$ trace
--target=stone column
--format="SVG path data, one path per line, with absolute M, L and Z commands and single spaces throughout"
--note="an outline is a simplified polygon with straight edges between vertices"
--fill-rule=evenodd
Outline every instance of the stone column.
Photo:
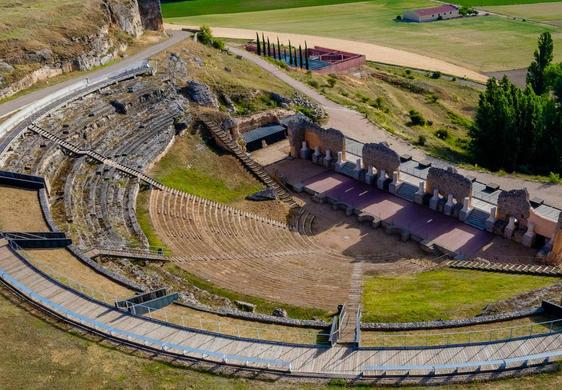
M 469 197 L 465 197 L 463 201 L 463 207 L 459 213 L 459 220 L 463 221 L 464 222 L 468 217 L 471 211 L 470 200 L 470 198 Z
M 365 176 L 365 182 L 368 184 L 372 184 L 375 176 L 373 170 L 374 169 L 373 166 L 369 165 L 367 168 Z
M 423 205 L 423 198 L 425 195 L 425 182 L 420 180 L 419 185 L 417 192 L 414 195 L 414 202 L 421 205 L 422 203 Z
M 447 199 L 447 201 L 444 207 L 444 213 L 449 216 L 452 214 L 454 205 L 454 198 L 452 194 L 448 194 Z
M 360 158 L 359 157 L 356 161 L 355 166 L 353 172 L 353 176 L 356 180 L 360 180 L 361 179 L 362 167 L 362 159 Z
M 489 232 L 493 233 L 497 216 L 497 207 L 492 207 L 490 213 L 490 214 L 486 221 L 486 230 Z
M 302 141 L 302 146 L 300 152 L 300 158 L 303 159 L 310 159 L 310 151 L 307 145 L 307 141 Z
M 316 164 L 320 164 L 321 162 L 321 158 L 320 147 L 318 146 L 316 146 L 314 150 L 314 152 L 312 156 L 312 162 Z
M 531 247 L 533 245 L 536 235 L 534 231 L 534 223 L 530 222 L 529 221 L 527 228 L 527 230 L 523 237 L 522 244 L 527 247 Z
M 504 231 L 504 237 L 508 239 L 511 239 L 514 231 L 515 229 L 515 224 L 516 220 L 515 217 L 511 217 L 513 216 L 509 217 L 509 221 Z
M 341 152 L 338 152 L 338 159 L 336 163 L 336 171 L 340 169 L 341 169 L 344 164 L 343 157 L 343 152 L 339 151 Z
M 392 181 L 389 187 L 389 192 L 393 193 L 394 194 L 396 193 L 400 185 L 399 178 L 399 173 L 398 171 L 394 171 Z
M 438 189 L 434 189 L 432 198 L 430 199 L 430 203 L 429 205 L 431 209 L 436 210 L 437 210 L 439 201 L 439 191 Z
M 384 183 L 386 180 L 386 174 L 385 170 L 381 169 L 378 173 L 377 184 L 378 189 L 383 190 L 384 188 Z
M 332 161 L 332 159 L 333 161 L 331 152 L 328 148 L 327 150 L 322 163 L 324 167 L 328 167 L 327 168 L 331 167 Z

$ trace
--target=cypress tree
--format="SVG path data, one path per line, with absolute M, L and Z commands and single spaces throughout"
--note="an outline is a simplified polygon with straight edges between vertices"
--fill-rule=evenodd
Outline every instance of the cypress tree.
M 266 54 L 266 43 L 265 38 L 263 32 L 262 35 L 262 52 L 265 57 Z
M 283 61 L 286 62 L 287 62 L 287 50 L 284 46 L 283 48 L 283 57 L 284 55 Z
M 271 48 L 269 38 L 268 36 L 267 41 L 267 54 L 270 58 L 271 56 Z
M 277 38 L 277 51 L 279 58 L 280 61 L 281 59 L 281 48 L 278 36 Z
M 305 40 L 305 64 L 306 70 L 310 70 L 309 63 L 309 57 L 308 52 L 307 43 Z
M 299 60 L 300 64 L 299 65 L 302 70 L 303 67 L 303 63 L 302 48 L 300 44 L 299 47 Z
M 259 35 L 256 31 L 256 39 L 257 45 L 256 43 L 257 48 L 257 52 L 258 56 L 261 56 L 262 52 L 261 54 L 261 46 L 260 42 Z
M 273 57 L 276 61 L 277 59 L 277 57 L 275 44 L 272 45 L 272 51 Z
M 548 31 L 540 35 L 538 42 L 538 48 L 534 53 L 534 60 L 528 68 L 527 79 L 526 78 L 527 84 L 531 85 L 536 94 L 540 95 L 546 92 L 545 71 L 552 61 L 553 59 L 553 43 L 551 35 Z
M 293 63 L 293 57 L 292 53 L 293 55 L 291 43 L 289 40 L 289 63 L 292 67 Z

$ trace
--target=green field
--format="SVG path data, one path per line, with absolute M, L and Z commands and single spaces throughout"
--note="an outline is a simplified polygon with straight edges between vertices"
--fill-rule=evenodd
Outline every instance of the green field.
M 556 2 L 554 3 L 548 3 L 530 4 L 516 5 L 486 6 L 484 9 L 491 12 L 507 15 L 550 24 L 562 27 L 562 2 Z
M 518 20 L 501 16 L 487 16 L 459 19 L 429 23 L 407 23 L 393 21 L 394 17 L 407 9 L 436 4 L 428 0 L 395 0 L 383 2 L 379 1 L 355 3 L 351 6 L 346 4 L 220 15 L 194 16 L 167 19 L 170 23 L 217 26 L 313 35 L 367 42 L 402 49 L 437 58 L 478 71 L 495 71 L 527 67 L 531 60 L 538 36 L 546 30 L 552 33 L 555 45 L 555 61 L 562 61 L 562 28 Z
M 469 270 L 458 270 L 446 268 L 409 275 L 404 275 L 392 277 L 372 276 L 366 278 L 364 284 L 363 306 L 364 310 L 363 322 L 401 322 L 457 319 L 475 316 L 489 303 L 505 299 L 529 291 L 551 285 L 560 282 L 560 278 L 486 272 Z
M 352 3 L 362 1 L 360 0 L 286 0 L 282 1 L 274 0 L 243 0 L 239 1 L 217 0 L 187 0 L 183 1 L 162 2 L 162 11 L 165 18 L 217 14 L 249 12 L 305 7 Z M 548 2 L 555 2 L 560 0 L 455 0 L 455 4 L 474 6 L 524 4 Z M 370 0 L 374 2 L 382 3 L 384 1 L 378 0 Z

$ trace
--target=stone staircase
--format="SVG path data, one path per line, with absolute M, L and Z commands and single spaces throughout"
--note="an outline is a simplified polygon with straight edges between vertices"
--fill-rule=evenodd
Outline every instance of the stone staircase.
M 363 262 L 358 261 L 353 264 L 353 267 L 351 277 L 351 287 L 347 304 L 346 305 L 346 314 L 341 325 L 339 338 L 337 343 L 341 345 L 347 345 L 358 346 L 359 342 L 357 332 L 359 327 L 363 281 Z
M 407 182 L 403 182 L 399 187 L 397 192 L 395 194 L 411 202 L 414 202 L 415 193 L 416 193 L 418 189 L 419 188 Z
M 523 274 L 529 274 L 547 276 L 562 276 L 562 269 L 558 267 L 545 265 L 514 264 L 504 263 L 496 263 L 483 260 L 474 260 L 472 261 L 450 261 L 447 265 L 452 268 L 465 269 L 499 272 Z
M 205 116 L 201 116 L 201 119 L 207 128 L 225 145 L 231 150 L 234 154 L 246 167 L 252 173 L 267 186 L 275 191 L 279 199 L 286 203 L 291 207 L 299 207 L 299 205 L 295 202 L 287 189 L 280 184 L 274 181 L 268 173 L 264 170 L 262 166 L 249 157 L 231 137 L 227 132 L 223 130 L 212 120 Z
M 490 214 L 482 210 L 475 208 L 473 208 L 470 213 L 465 222 L 466 223 L 480 230 L 485 230 L 486 228 L 486 221 Z

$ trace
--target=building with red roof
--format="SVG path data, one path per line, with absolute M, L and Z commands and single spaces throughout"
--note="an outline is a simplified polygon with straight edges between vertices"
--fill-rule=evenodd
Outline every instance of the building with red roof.
M 448 19 L 460 17 L 459 11 L 458 7 L 448 4 L 442 6 L 413 10 L 405 11 L 403 15 L 403 19 L 407 21 L 418 22 L 429 22 L 431 21 Z

